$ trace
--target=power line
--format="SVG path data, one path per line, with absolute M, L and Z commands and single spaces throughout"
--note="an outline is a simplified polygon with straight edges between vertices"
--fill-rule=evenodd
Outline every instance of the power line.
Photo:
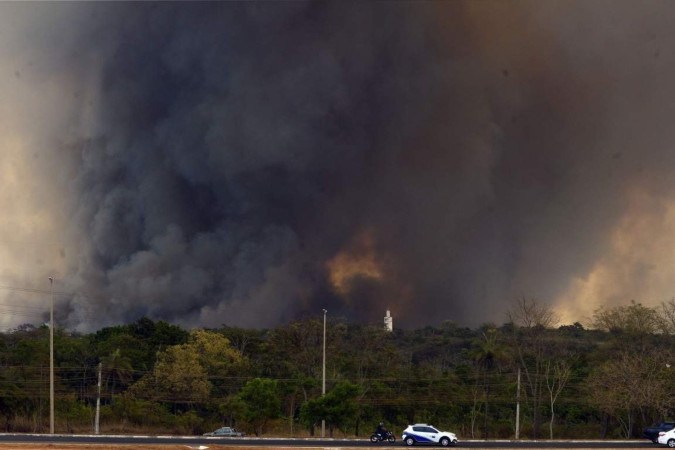
M 23 292 L 41 294 L 49 295 L 52 293 L 48 290 L 37 289 L 29 288 L 25 288 L 9 286 L 0 286 L 0 289 L 19 292 Z M 58 291 L 54 291 L 53 294 L 56 295 L 74 295 L 76 294 L 66 292 Z

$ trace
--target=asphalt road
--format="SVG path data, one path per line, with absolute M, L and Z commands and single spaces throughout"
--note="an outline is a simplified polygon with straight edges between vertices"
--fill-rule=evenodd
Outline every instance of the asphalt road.
M 292 439 L 270 438 L 261 439 L 253 437 L 241 438 L 233 438 L 190 436 L 186 437 L 174 436 L 138 436 L 116 435 L 55 435 L 33 434 L 0 434 L 0 444 L 75 444 L 84 445 L 88 444 L 111 445 L 179 445 L 196 447 L 213 445 L 239 447 L 266 447 L 283 448 L 302 447 L 325 448 L 333 450 L 337 448 L 352 448 L 371 447 L 383 450 L 406 447 L 401 441 L 394 444 L 371 444 L 368 439 L 356 440 L 326 439 Z M 646 439 L 622 441 L 616 440 L 596 441 L 522 441 L 492 440 L 488 441 L 478 440 L 460 441 L 458 448 L 489 449 L 648 449 L 658 449 L 667 447 L 653 444 Z

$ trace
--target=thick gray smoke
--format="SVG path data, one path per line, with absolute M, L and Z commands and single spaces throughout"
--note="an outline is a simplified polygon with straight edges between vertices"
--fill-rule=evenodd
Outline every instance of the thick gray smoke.
M 57 271 L 58 321 L 84 331 L 145 316 L 190 326 L 269 327 L 326 310 L 354 321 L 379 323 L 386 309 L 392 309 L 396 326 L 417 326 L 449 320 L 468 325 L 502 320 L 513 299 L 534 297 L 559 309 L 564 319 L 581 321 L 596 306 L 635 300 L 654 303 L 673 297 L 674 257 L 662 250 L 675 242 L 675 178 L 673 73 L 675 68 L 674 4 L 662 2 L 398 2 L 40 3 L 0 5 L 3 74 L 0 92 L 7 99 L 0 115 L 22 143 L 0 164 L 4 174 L 25 166 L 36 192 L 16 215 L 45 210 L 47 224 L 4 242 L 5 267 L 2 285 L 41 286 L 30 279 L 29 241 L 58 255 L 55 262 L 40 260 L 40 278 Z M 8 237 L 31 219 L 22 216 L 15 228 L 1 228 Z M 11 188 L 24 193 L 25 182 Z

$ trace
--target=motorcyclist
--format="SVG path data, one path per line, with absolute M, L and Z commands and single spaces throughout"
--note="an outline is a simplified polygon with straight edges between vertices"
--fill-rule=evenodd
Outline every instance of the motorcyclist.
M 382 439 L 385 439 L 387 436 L 388 431 L 384 426 L 383 422 L 380 422 L 377 427 L 375 431 L 375 433 L 380 435 Z

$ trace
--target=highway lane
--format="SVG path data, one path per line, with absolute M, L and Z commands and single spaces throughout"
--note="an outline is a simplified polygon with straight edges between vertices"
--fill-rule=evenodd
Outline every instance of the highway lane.
M 0 434 L 0 443 L 25 444 L 49 444 L 134 445 L 165 445 L 170 446 L 179 445 L 196 447 L 200 446 L 262 447 L 285 448 L 320 448 L 327 449 L 371 447 L 378 450 L 399 449 L 406 446 L 399 441 L 394 444 L 372 444 L 366 439 L 357 440 L 351 439 L 294 439 L 272 438 L 231 438 L 196 436 L 141 436 L 119 435 L 65 435 L 27 434 Z M 489 449 L 657 449 L 666 447 L 653 444 L 646 440 L 569 441 L 552 441 L 466 440 L 459 443 L 458 448 Z M 425 448 L 439 448 L 437 447 L 421 447 Z

